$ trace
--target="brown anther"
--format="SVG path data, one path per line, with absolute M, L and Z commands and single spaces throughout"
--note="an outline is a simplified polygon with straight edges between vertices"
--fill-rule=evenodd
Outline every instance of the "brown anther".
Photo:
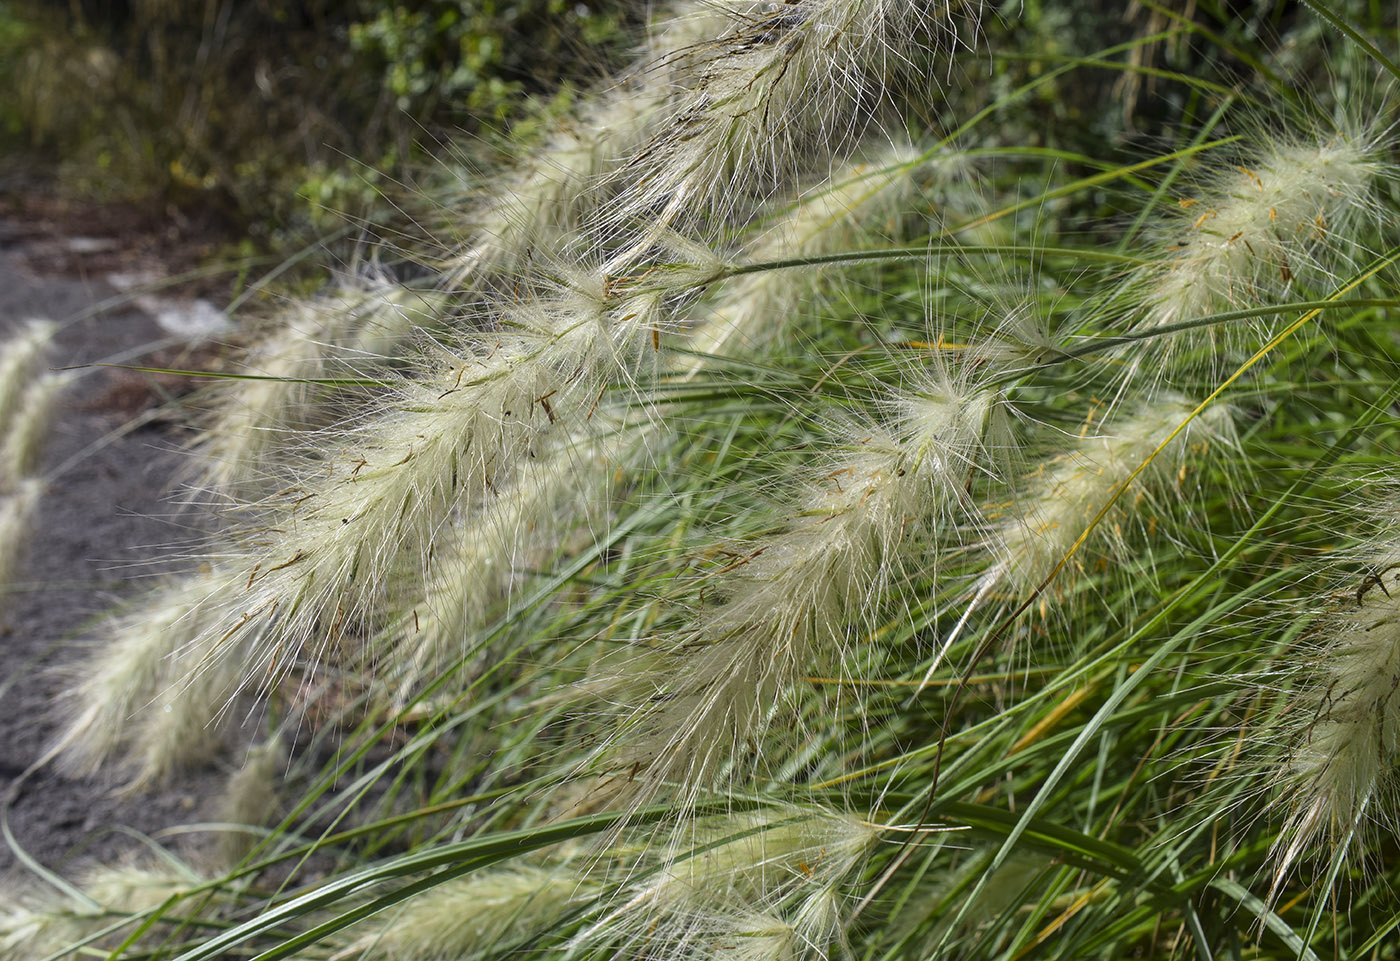
M 439 400 L 447 396 L 460 388 L 461 381 L 465 371 L 465 367 L 458 370 L 456 379 L 453 387 L 441 393 L 438 397 Z
M 590 421 L 606 389 L 607 388 L 602 388 L 599 392 L 588 412 L 585 419 L 586 423 Z
M 271 573 L 289 567 L 302 560 L 307 556 L 307 552 L 303 551 L 298 551 L 291 559 L 279 565 L 268 569 L 267 573 Z

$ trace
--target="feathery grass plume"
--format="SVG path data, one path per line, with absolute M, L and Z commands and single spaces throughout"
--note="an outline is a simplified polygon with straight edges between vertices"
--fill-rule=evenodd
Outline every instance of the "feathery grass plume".
M 219 381 L 208 397 L 213 411 L 197 443 L 196 486 L 225 493 L 240 491 L 267 477 L 276 467 L 264 462 L 267 455 L 296 431 L 323 425 L 335 406 L 320 396 L 334 389 L 315 380 L 363 377 L 367 368 L 379 367 L 417 330 L 438 322 L 445 299 L 435 292 L 384 284 L 363 289 L 349 288 L 320 299 L 298 304 L 277 320 L 279 325 L 243 353 L 242 372 L 250 376 Z
M 0 445 L 0 489 L 13 489 L 22 479 L 34 476 L 38 472 L 43 446 L 49 435 L 49 429 L 60 395 L 71 384 L 71 377 L 63 373 L 50 373 L 37 378 L 27 388 L 5 431 L 3 441 Z
M 51 322 L 32 318 L 0 346 L 0 430 L 9 430 L 11 421 L 22 404 L 27 387 L 43 368 L 43 359 L 57 326 Z
M 829 884 L 805 896 L 792 916 L 791 927 L 799 942 L 810 956 L 824 959 L 834 954 L 839 957 L 848 957 L 850 953 L 846 935 L 846 928 L 849 923 L 845 911 L 847 899 L 836 884 Z
M 36 478 L 20 479 L 8 492 L 0 493 L 0 588 L 9 585 L 29 536 L 43 491 L 43 483 Z
M 1315 655 L 1297 666 L 1296 702 L 1289 706 L 1292 728 L 1275 782 L 1288 810 L 1274 847 L 1276 893 L 1296 860 L 1320 843 L 1344 849 L 1368 821 L 1393 825 L 1400 810 L 1396 804 L 1400 770 L 1400 594 L 1395 571 L 1400 565 L 1400 539 L 1392 535 L 1370 551 L 1369 571 L 1343 610 L 1332 613 Z
M 522 865 L 507 869 L 482 872 L 443 883 L 391 911 L 335 955 L 341 958 L 359 957 L 389 961 L 453 961 L 506 951 L 523 939 L 546 932 L 571 911 L 588 904 L 598 891 L 598 883 L 572 870 Z
M 1116 413 L 1096 426 L 1087 420 L 1074 447 L 1039 464 L 1016 499 L 986 515 L 997 527 L 993 564 L 977 581 L 978 598 L 1005 587 L 1020 597 L 1039 587 L 1067 560 L 1071 570 L 1082 572 L 1086 562 L 1096 552 L 1108 550 L 1117 565 L 1127 563 L 1127 549 L 1122 528 L 1146 501 L 1152 502 L 1158 488 L 1175 483 L 1194 457 L 1199 462 L 1209 445 L 1232 443 L 1231 413 L 1225 404 L 1210 405 L 1173 436 L 1197 406 L 1177 394 L 1161 393 L 1123 402 Z M 1072 590 L 1067 578 L 1050 587 L 1053 596 Z M 1091 529 L 1101 513 L 1117 495 L 1113 509 Z M 1087 534 L 1091 552 L 1075 548 Z M 1132 474 L 1146 463 L 1148 467 L 1134 478 Z
M 628 789 L 635 796 L 673 785 L 683 795 L 701 789 L 764 728 L 777 700 L 793 683 L 841 650 L 847 629 L 873 614 L 885 589 L 902 578 L 909 551 L 919 552 L 922 569 L 936 563 L 920 533 L 941 528 L 955 510 L 980 454 L 988 420 L 1000 405 L 1000 395 L 963 371 L 953 372 L 935 360 L 926 368 L 909 372 L 907 385 L 893 395 L 894 425 L 865 424 L 850 433 L 850 450 L 827 465 L 795 517 L 780 531 L 732 548 L 733 562 L 704 578 L 721 599 L 698 612 L 685 626 L 658 640 L 648 670 L 629 660 L 614 666 L 619 700 L 633 705 L 601 757 L 617 770 L 640 776 Z
M 663 85 L 637 79 L 642 74 L 625 77 L 613 91 L 590 103 L 577 118 L 568 119 L 533 155 L 529 164 L 505 176 L 507 189 L 493 189 L 489 198 L 471 217 L 472 239 L 463 249 L 451 254 L 442 268 L 444 289 L 480 288 L 488 275 L 515 270 L 529 261 L 535 251 L 552 251 L 578 235 L 584 219 L 592 214 L 605 195 L 595 182 L 617 161 L 613 158 L 630 154 L 642 140 L 668 92 Z
M 574 938 L 575 947 L 609 946 L 620 957 L 655 948 L 665 957 L 695 946 L 711 947 L 742 935 L 755 917 L 764 916 L 775 925 L 762 928 L 794 948 L 805 945 L 795 956 L 825 957 L 827 949 L 842 938 L 845 922 L 839 891 L 865 863 L 881 829 L 846 815 L 813 808 L 781 807 L 770 811 L 704 819 L 674 827 L 668 836 L 651 838 L 633 869 L 639 878 L 623 888 L 605 914 Z
M 220 820 L 230 825 L 241 825 L 249 830 L 232 829 L 224 832 L 219 839 L 220 863 L 230 868 L 242 862 L 261 840 L 260 829 L 272 822 L 281 805 L 279 790 L 287 762 L 287 751 L 280 736 L 274 735 L 265 741 L 249 748 L 243 764 L 230 779 L 220 802 Z
M 606 452 L 585 456 L 581 469 L 578 458 L 561 456 L 580 449 L 580 437 L 541 449 L 512 484 L 494 483 L 495 498 L 455 525 L 436 547 L 426 597 L 411 605 L 412 612 L 384 636 L 394 653 L 393 669 L 415 679 L 480 626 L 516 573 L 513 557 L 523 551 L 540 551 L 557 541 L 558 525 L 543 522 L 545 512 L 594 499 L 607 479 L 599 458 L 612 459 Z M 811 256 L 847 249 L 870 224 L 887 222 L 914 190 L 920 156 L 909 144 L 874 146 L 870 160 L 844 168 L 839 174 L 784 211 L 747 251 L 750 262 L 776 261 L 786 257 Z M 722 351 L 732 338 L 751 348 L 770 339 L 773 332 L 812 292 L 811 278 L 796 270 L 766 270 L 742 275 L 724 284 L 712 307 L 681 340 L 687 349 L 694 347 L 699 356 L 674 355 L 667 358 L 669 368 L 693 375 L 705 367 L 707 354 Z M 637 446 L 654 446 L 658 440 L 643 426 Z
M 742 198 L 762 196 L 815 160 L 821 164 L 852 147 L 891 82 L 921 48 L 938 43 L 941 31 L 951 31 L 951 13 L 973 10 L 961 2 L 939 10 L 923 0 L 804 0 L 777 6 L 752 2 L 732 3 L 733 26 L 706 46 L 684 93 L 670 107 L 670 115 L 618 175 L 621 191 L 607 209 L 607 222 L 636 233 L 638 240 L 611 260 L 615 270 L 625 270 L 650 248 L 659 230 L 704 228 L 722 220 Z
M 191 871 L 178 869 L 173 863 L 162 863 L 157 866 L 105 866 L 94 869 L 77 887 L 91 904 L 53 891 L 0 890 L 0 959 L 7 961 L 33 961 L 58 955 L 78 942 L 116 926 L 122 916 L 151 911 L 201 885 L 201 879 Z M 127 925 L 95 943 L 100 950 L 111 950 L 132 932 Z M 144 940 L 157 940 L 167 935 L 169 928 L 164 924 L 155 926 Z M 177 906 L 171 913 L 172 918 L 182 914 Z M 216 893 L 214 901 L 222 901 Z
M 794 926 L 773 913 L 756 910 L 741 903 L 723 903 L 718 901 L 694 908 L 690 914 L 678 913 L 667 917 L 646 934 L 637 936 L 637 944 L 611 950 L 610 957 L 660 959 L 671 961 L 796 961 L 828 958 L 824 944 L 806 944 Z
M 525 161 L 484 185 L 488 195 L 467 218 L 473 238 L 460 250 L 449 255 L 441 271 L 445 289 L 482 288 L 487 275 L 517 271 L 539 251 L 552 252 L 580 239 L 586 223 L 617 189 L 608 180 L 652 135 L 654 126 L 668 117 L 667 104 L 683 91 L 696 66 L 697 51 L 731 25 L 735 15 L 722 4 L 675 0 L 654 17 L 635 64 L 585 99 L 576 117 L 565 118 L 539 147 L 527 149 Z M 459 214 L 449 205 L 451 230 L 458 229 Z
M 908 143 L 874 147 L 865 160 L 847 165 L 811 188 L 746 247 L 744 260 L 752 263 L 773 262 L 840 252 L 851 248 L 863 232 L 896 216 L 911 196 L 921 169 L 919 153 Z M 712 300 L 698 310 L 702 317 L 685 346 L 699 355 L 681 364 L 691 375 L 706 364 L 705 355 L 722 355 L 741 345 L 746 350 L 763 348 L 786 323 L 812 289 L 812 276 L 802 270 L 782 269 L 744 274 L 727 282 Z
M 203 879 L 191 869 L 166 862 L 145 867 L 131 865 L 114 867 L 106 866 L 95 869 L 82 883 L 81 888 L 86 895 L 104 906 L 107 910 L 134 913 L 148 910 L 158 907 L 174 896 L 183 895 L 191 888 L 199 885 Z
M 259 663 L 273 676 L 290 658 L 304 655 L 315 664 L 351 634 L 374 628 L 394 588 L 394 575 L 407 568 L 421 572 L 454 511 L 483 502 L 499 478 L 508 478 L 559 425 L 586 427 L 606 383 L 655 353 L 662 334 L 674 328 L 685 294 L 708 283 L 721 270 L 717 262 L 668 272 L 664 278 L 610 278 L 595 272 L 575 275 L 552 295 L 528 300 L 503 310 L 500 333 L 462 342 L 453 352 L 443 349 L 420 378 L 406 381 L 381 402 L 382 410 L 340 432 L 311 438 L 312 450 L 293 484 L 256 507 L 257 524 L 243 536 L 248 544 L 236 566 L 247 578 L 238 596 L 225 597 L 233 623 L 220 624 L 217 634 L 259 639 Z
M 366 656 L 384 662 L 374 675 L 395 685 L 397 702 L 405 699 L 427 679 L 468 652 L 469 643 L 508 598 L 512 588 L 528 570 L 538 569 L 583 518 L 597 518 L 608 496 L 611 479 L 627 449 L 653 439 L 646 427 L 640 439 L 619 424 L 613 437 L 598 440 L 590 433 L 572 432 L 540 447 L 537 457 L 520 466 L 508 481 L 496 481 L 494 496 L 451 525 L 435 545 L 423 595 L 415 599 L 395 621 L 371 641 Z
M 1277 139 L 1263 147 L 1252 162 L 1220 171 L 1200 196 L 1180 200 L 1177 212 L 1186 226 L 1179 239 L 1168 248 L 1164 263 L 1154 268 L 1145 295 L 1146 311 L 1138 325 L 1149 329 L 1205 316 L 1215 311 L 1257 306 L 1290 287 L 1296 278 L 1332 274 L 1353 244 L 1351 229 L 1364 214 L 1375 209 L 1373 186 L 1385 169 L 1376 158 L 1376 146 L 1360 136 L 1341 134 L 1314 141 Z M 1205 335 L 1211 344 L 1234 345 L 1240 341 L 1231 328 L 1209 327 Z M 1188 335 L 1187 342 L 1200 342 Z
M 721 169 L 737 184 L 757 175 L 767 190 L 794 170 L 800 147 L 825 158 L 831 141 L 854 138 L 861 123 L 851 114 L 876 107 L 879 91 L 919 39 L 908 31 L 935 22 L 922 0 L 801 0 L 777 12 L 764 0 L 726 0 L 725 4 L 677 0 L 656 17 L 636 64 L 589 99 L 576 117 L 568 119 L 472 214 L 473 241 L 449 258 L 441 273 L 448 288 L 481 283 L 480 273 L 515 269 L 539 250 L 552 250 L 580 237 L 595 217 L 614 225 L 636 218 L 652 224 L 651 209 L 662 195 L 674 198 L 654 230 L 663 232 L 689 203 L 679 191 L 695 194 L 707 175 Z M 704 191 L 712 206 L 685 212 L 699 223 L 749 190 L 730 191 L 715 183 Z M 769 156 L 781 141 L 792 157 Z M 762 175 L 752 162 L 769 158 Z
M 128 765 L 154 752 L 133 741 L 143 716 L 165 706 L 157 703 L 161 695 L 174 696 L 179 678 L 174 661 L 206 633 L 219 614 L 207 600 L 226 586 L 226 574 L 213 570 L 177 578 L 148 593 L 125 614 L 115 619 L 92 647 L 92 655 L 78 667 L 63 699 L 65 711 L 71 715 L 54 746 L 63 767 L 77 774 L 90 775 L 119 754 Z M 205 705 L 212 712 L 220 705 Z M 198 741 L 199 731 L 189 733 Z
M 659 945 L 654 937 L 648 947 L 655 953 L 664 943 L 665 957 L 701 961 L 792 961 L 806 957 L 825 958 L 825 953 L 818 950 L 807 952 L 795 928 L 774 915 L 744 910 L 741 905 L 726 910 L 713 910 L 693 918 L 680 930 L 664 930 L 661 935 L 667 939 Z
M 23 331 L 0 348 L 0 589 L 7 587 L 17 567 L 38 510 L 44 484 L 35 477 L 57 398 L 70 382 L 70 376 L 60 373 L 38 374 L 55 326 L 44 321 L 31 321 Z M 5 606 L 0 594 L 0 610 Z
M 165 660 L 163 675 L 154 698 L 134 720 L 132 731 L 133 754 L 128 760 L 135 775 L 129 786 L 133 791 L 164 780 L 176 771 L 209 763 L 223 752 L 232 703 L 245 679 L 246 644 L 236 637 L 207 632 Z

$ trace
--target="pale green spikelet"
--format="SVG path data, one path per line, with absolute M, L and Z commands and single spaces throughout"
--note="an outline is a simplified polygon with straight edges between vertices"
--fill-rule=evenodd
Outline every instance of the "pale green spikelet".
M 33 527 L 43 492 L 42 481 L 30 478 L 18 481 L 8 493 L 0 493 L 0 588 L 9 585 L 17 568 Z
M 38 473 L 44 445 L 49 435 L 49 429 L 61 396 L 71 383 L 71 378 L 62 372 L 40 376 L 26 388 L 22 401 L 11 418 L 0 446 L 0 489 L 11 489 L 25 478 L 33 477 Z
M 547 933 L 566 913 L 588 903 L 597 893 L 598 883 L 566 869 L 552 869 L 523 865 L 509 869 L 486 871 L 440 884 L 397 909 L 385 913 L 380 921 L 358 936 L 341 952 L 341 956 L 394 961 L 452 961 L 490 955 L 532 935 Z
M 15 334 L 0 346 L 0 430 L 8 431 L 12 421 L 20 407 L 29 384 L 41 371 L 44 358 L 57 327 L 52 322 L 41 320 L 30 320 Z
M 242 765 L 230 779 L 220 802 L 221 820 L 230 825 L 243 826 L 246 830 L 231 829 L 220 836 L 220 862 L 231 867 L 241 862 L 256 846 L 260 839 L 259 829 L 269 826 L 281 806 L 281 786 L 289 755 L 280 737 L 276 735 L 249 748 Z

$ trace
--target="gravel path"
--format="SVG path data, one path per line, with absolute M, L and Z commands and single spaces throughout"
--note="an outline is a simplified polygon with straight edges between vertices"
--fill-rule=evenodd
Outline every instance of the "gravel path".
M 147 377 L 124 371 L 99 369 L 84 373 L 67 394 L 51 430 L 43 465 L 48 482 L 36 528 L 0 615 L 0 798 L 11 797 L 7 820 L 16 844 L 41 864 L 71 878 L 84 860 L 115 858 L 142 845 L 127 829 L 148 835 L 170 825 L 209 819 L 212 796 L 226 775 L 217 769 L 198 773 L 156 792 L 131 795 L 111 782 L 69 779 L 46 767 L 32 773 L 16 788 L 16 780 L 42 756 L 58 730 L 53 710 L 63 668 L 82 656 L 84 643 L 100 643 L 100 636 L 81 632 L 117 598 L 130 595 L 157 571 L 162 546 L 189 541 L 191 517 L 179 515 L 163 497 L 179 463 L 180 428 L 157 420 L 117 437 L 112 434 L 158 402 Z M 55 365 L 82 364 L 111 358 L 170 337 L 147 314 L 126 306 L 78 319 L 116 292 L 101 279 L 47 272 L 21 224 L 0 219 L 0 335 L 32 316 L 63 322 L 52 357 Z M 13 846 L 0 843 L 0 877 L 22 874 Z

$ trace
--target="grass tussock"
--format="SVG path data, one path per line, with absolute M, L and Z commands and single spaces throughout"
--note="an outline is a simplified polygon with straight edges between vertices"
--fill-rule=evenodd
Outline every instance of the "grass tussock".
M 246 372 L 211 390 L 191 478 L 219 506 L 204 558 L 93 631 L 93 655 L 71 684 L 57 763 L 142 788 L 209 760 L 243 756 L 251 716 L 268 728 L 230 787 L 205 902 L 176 896 L 147 917 L 170 956 L 445 961 L 450 958 L 862 959 L 1393 958 L 1396 929 L 1397 601 L 1392 525 L 1354 493 L 1392 490 L 1396 443 L 1396 197 L 1390 115 L 1358 118 L 1352 91 L 1384 88 L 1393 69 L 1393 25 L 1362 3 L 1288 14 L 1156 7 L 1139 21 L 1068 3 L 1012 7 L 875 0 L 676 2 L 657 8 L 631 65 L 580 95 L 560 125 L 523 134 L 516 158 L 465 191 L 421 198 L 437 236 L 398 252 L 413 283 L 338 279 L 320 296 L 290 300 L 240 356 Z

